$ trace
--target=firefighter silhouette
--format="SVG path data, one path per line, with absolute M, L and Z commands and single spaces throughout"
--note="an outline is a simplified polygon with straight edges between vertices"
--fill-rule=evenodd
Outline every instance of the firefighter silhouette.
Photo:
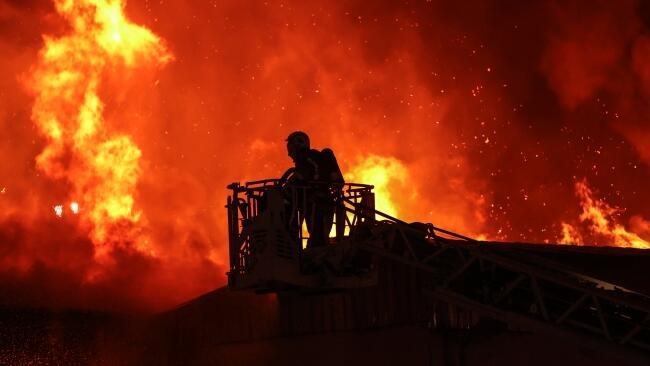
M 297 211 L 299 219 L 289 223 L 289 230 L 297 237 L 304 217 L 309 234 L 308 247 L 319 247 L 327 244 L 330 230 L 332 226 L 335 207 L 335 201 L 344 180 L 332 149 L 326 148 L 321 151 L 311 148 L 309 136 L 305 132 L 295 131 L 286 138 L 288 155 L 292 158 L 294 165 L 282 176 L 281 181 L 288 190 L 305 190 L 305 194 L 293 194 L 291 204 Z

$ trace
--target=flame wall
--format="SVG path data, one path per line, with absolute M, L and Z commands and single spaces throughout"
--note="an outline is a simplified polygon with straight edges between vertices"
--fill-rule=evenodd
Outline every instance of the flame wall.
M 150 31 L 171 58 L 163 64 L 150 60 L 131 68 L 112 63 L 97 74 L 97 95 L 101 103 L 101 123 L 108 136 L 125 136 L 139 151 L 136 182 L 130 191 L 139 234 L 127 233 L 108 243 L 97 235 L 97 225 L 87 220 L 95 201 L 78 197 L 91 191 L 81 169 L 63 169 L 62 175 L 50 174 L 36 162 L 51 141 L 33 117 L 39 96 L 32 83 L 43 64 L 44 35 L 56 40 L 74 33 L 74 21 L 61 15 L 50 1 L 0 1 L 0 117 L 0 219 L 0 288 L 4 302 L 38 305 L 151 310 L 171 306 L 224 283 L 226 252 L 224 186 L 233 181 L 279 176 L 290 163 L 283 142 L 288 133 L 298 128 L 309 132 L 316 147 L 332 147 L 348 178 L 376 181 L 389 209 L 406 220 L 428 221 L 462 233 L 498 240 L 647 246 L 650 234 L 647 182 L 650 175 L 650 131 L 648 103 L 650 95 L 650 9 L 644 2 L 626 1 L 511 2 L 493 1 L 446 2 L 440 1 L 379 2 L 283 1 L 201 1 L 129 2 L 124 10 L 127 21 Z M 57 161 L 67 168 L 76 166 L 80 152 L 65 146 Z M 67 204 L 81 200 L 79 215 L 70 214 Z M 56 217 L 52 207 L 66 204 L 63 217 Z M 104 248 L 106 256 L 98 259 L 99 248 Z

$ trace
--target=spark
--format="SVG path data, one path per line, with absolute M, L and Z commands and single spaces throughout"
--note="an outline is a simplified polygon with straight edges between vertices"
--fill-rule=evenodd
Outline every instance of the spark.
M 54 212 L 57 217 L 62 217 L 63 213 L 63 205 L 59 205 L 61 204 L 53 206 L 53 208 Z
M 70 205 L 70 209 L 75 215 L 79 213 L 79 204 L 76 202 L 72 202 Z

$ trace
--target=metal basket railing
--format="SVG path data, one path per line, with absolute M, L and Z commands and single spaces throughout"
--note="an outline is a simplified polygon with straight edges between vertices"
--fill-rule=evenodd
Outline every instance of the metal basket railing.
M 264 240 L 264 232 L 247 232 L 245 229 L 266 212 L 276 220 L 274 229 L 286 230 L 298 254 L 310 243 L 312 228 L 307 224 L 315 222 L 315 215 L 331 223 L 331 229 L 327 234 L 327 242 L 333 244 L 340 242 L 352 233 L 359 224 L 374 219 L 374 199 L 373 186 L 359 183 L 337 183 L 309 182 L 302 184 L 283 184 L 278 178 L 248 182 L 244 184 L 234 183 L 228 186 L 231 192 L 227 200 L 230 264 L 230 273 L 246 274 L 255 264 L 255 256 L 256 244 Z

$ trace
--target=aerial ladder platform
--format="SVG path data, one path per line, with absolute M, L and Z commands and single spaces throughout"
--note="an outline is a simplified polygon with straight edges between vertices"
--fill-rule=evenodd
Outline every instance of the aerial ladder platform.
M 650 365 L 650 294 L 597 278 L 582 270 L 544 256 L 524 245 L 517 246 L 479 241 L 427 223 L 408 223 L 375 209 L 373 185 L 347 183 L 328 188 L 333 193 L 334 217 L 328 245 L 309 248 L 309 232 L 304 229 L 305 215 L 315 213 L 309 207 L 314 190 L 322 190 L 323 183 L 314 182 L 301 186 L 286 186 L 279 180 L 271 179 L 227 186 L 232 191 L 227 200 L 230 266 L 227 279 L 231 290 L 248 290 L 260 293 L 277 292 L 294 292 L 315 293 L 376 286 L 379 261 L 399 263 L 420 273 L 423 278 L 421 291 L 433 300 L 447 302 L 515 327 L 558 337 L 644 365 Z

